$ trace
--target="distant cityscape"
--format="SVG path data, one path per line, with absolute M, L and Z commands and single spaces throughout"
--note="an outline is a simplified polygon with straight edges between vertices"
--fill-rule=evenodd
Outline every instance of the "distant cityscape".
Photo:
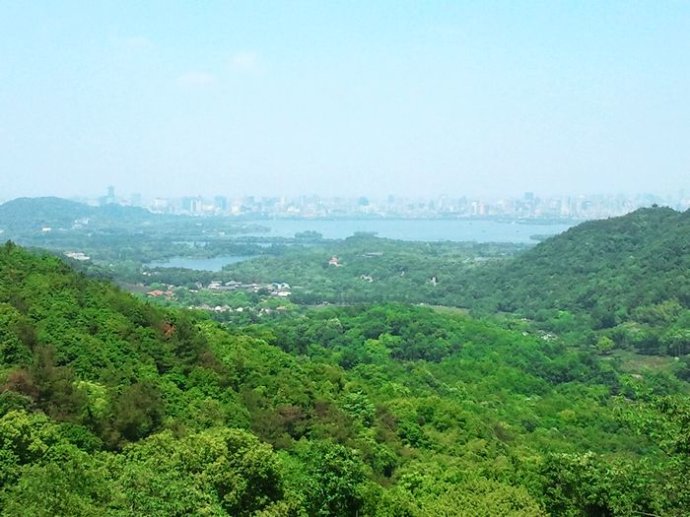
M 669 197 L 654 194 L 622 195 L 604 195 L 541 196 L 531 192 L 525 192 L 522 196 L 491 200 L 476 197 L 444 195 L 432 198 L 416 199 L 389 195 L 383 198 L 357 197 L 353 198 L 306 195 L 295 197 L 259 197 L 253 196 L 235 197 L 220 195 L 210 197 L 196 196 L 144 198 L 141 194 L 133 194 L 127 197 L 118 195 L 112 186 L 107 188 L 105 195 L 96 199 L 74 198 L 74 200 L 93 205 L 115 204 L 145 208 L 155 213 L 201 216 L 225 216 L 253 218 L 482 218 L 569 221 L 597 219 L 623 215 L 641 207 L 656 205 L 665 206 L 684 211 L 690 208 L 690 196 L 683 191 Z

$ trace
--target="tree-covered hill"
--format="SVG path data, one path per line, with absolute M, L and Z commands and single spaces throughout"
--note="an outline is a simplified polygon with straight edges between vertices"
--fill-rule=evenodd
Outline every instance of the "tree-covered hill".
M 80 220 L 87 218 L 93 223 L 105 225 L 123 221 L 134 220 L 141 222 L 154 217 L 152 213 L 142 208 L 108 205 L 96 207 L 56 197 L 41 197 L 37 198 L 20 198 L 9 201 L 0 205 L 0 228 L 11 234 L 19 232 L 34 231 L 44 228 L 56 229 L 71 229 Z
M 84 204 L 55 197 L 45 197 L 43 198 L 19 198 L 3 203 L 0 207 L 0 228 L 8 230 L 15 230 L 34 229 L 43 227 L 70 228 L 75 220 L 92 214 L 94 209 Z
M 557 331 L 588 328 L 597 330 L 621 346 L 630 346 L 645 352 L 683 354 L 690 351 L 690 336 L 685 330 L 690 319 L 690 212 L 680 213 L 668 208 L 653 207 L 636 211 L 623 217 L 587 222 L 549 239 L 509 261 L 470 271 L 461 295 L 461 304 L 491 312 L 500 311 L 514 312 L 544 322 Z
M 54 256 L 29 253 L 10 242 L 0 248 L 0 509 L 2 515 L 63 515 L 406 516 L 671 515 L 682 516 L 689 503 L 687 429 L 690 411 L 685 395 L 688 385 L 661 373 L 642 377 L 619 374 L 615 364 L 542 335 L 523 322 L 504 324 L 399 304 L 311 310 L 289 319 L 225 329 L 198 313 L 160 308 L 143 302 L 109 284 L 76 273 Z
M 526 245 L 505 243 L 406 242 L 380 238 L 367 234 L 358 234 L 342 240 L 316 242 L 306 246 L 294 245 L 283 249 L 273 255 L 226 266 L 220 278 L 245 282 L 285 282 L 293 286 L 292 299 L 295 303 L 306 304 L 332 303 L 339 304 L 389 302 L 452 304 L 458 300 L 458 289 L 466 272 L 486 262 L 504 260 L 511 255 L 525 249 Z M 155 272 L 159 278 L 166 278 L 165 272 Z

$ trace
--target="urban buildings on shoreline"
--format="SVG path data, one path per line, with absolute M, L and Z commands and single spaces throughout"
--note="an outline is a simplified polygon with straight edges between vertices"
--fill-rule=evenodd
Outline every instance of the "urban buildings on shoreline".
M 307 195 L 295 197 L 260 197 L 254 196 L 234 197 L 219 195 L 210 197 L 190 196 L 171 198 L 158 197 L 146 200 L 140 193 L 125 197 L 117 196 L 114 187 L 108 187 L 106 195 L 97 199 L 74 199 L 93 205 L 116 204 L 141 207 L 157 213 L 203 216 L 229 216 L 251 218 L 343 218 L 362 217 L 385 218 L 487 218 L 545 220 L 590 220 L 623 215 L 641 207 L 656 205 L 665 206 L 684 211 L 690 208 L 690 195 L 680 192 L 672 196 L 663 196 L 652 194 L 625 195 L 621 194 L 604 194 L 561 196 L 540 196 L 528 191 L 521 196 L 489 200 L 476 197 L 444 195 L 432 198 L 413 198 L 394 196 L 380 198 L 358 197 L 354 198 Z

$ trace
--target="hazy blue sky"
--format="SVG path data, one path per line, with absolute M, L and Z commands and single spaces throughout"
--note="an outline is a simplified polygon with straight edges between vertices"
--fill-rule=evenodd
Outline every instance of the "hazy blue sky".
M 539 193 L 672 191 L 690 187 L 690 1 L 399 1 L 224 1 L 5 1 L 0 2 L 0 199 L 24 195 L 95 195 L 112 183 L 120 193 L 141 192 L 147 195 L 217 194 L 398 194 L 499 195 L 534 191 Z

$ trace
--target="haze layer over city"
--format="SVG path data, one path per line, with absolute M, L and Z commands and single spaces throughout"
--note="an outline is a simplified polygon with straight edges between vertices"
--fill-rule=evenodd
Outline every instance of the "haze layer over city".
M 316 195 L 286 196 L 231 196 L 223 195 L 144 198 L 140 193 L 121 195 L 111 185 L 100 197 L 75 197 L 71 200 L 93 206 L 103 206 L 114 205 L 144 208 L 154 213 L 184 215 L 253 218 L 337 219 L 346 218 L 455 219 L 484 218 L 508 221 L 532 220 L 551 221 L 578 221 L 624 215 L 639 208 L 654 205 L 666 206 L 683 211 L 690 207 L 690 197 L 682 191 L 666 196 L 650 194 L 624 195 L 539 196 L 533 192 L 525 192 L 521 196 L 497 198 L 463 196 L 409 197 L 389 195 L 384 197 L 324 197 Z
M 0 7 L 0 199 L 51 195 L 97 199 L 110 184 L 121 193 L 139 193 L 148 199 L 199 196 L 291 198 L 310 194 L 326 198 L 464 198 L 486 202 L 506 198 L 519 199 L 528 191 L 540 198 L 649 193 L 682 199 L 689 182 L 690 86 L 690 10 L 685 2 L 349 2 L 179 2 L 4 2 Z

